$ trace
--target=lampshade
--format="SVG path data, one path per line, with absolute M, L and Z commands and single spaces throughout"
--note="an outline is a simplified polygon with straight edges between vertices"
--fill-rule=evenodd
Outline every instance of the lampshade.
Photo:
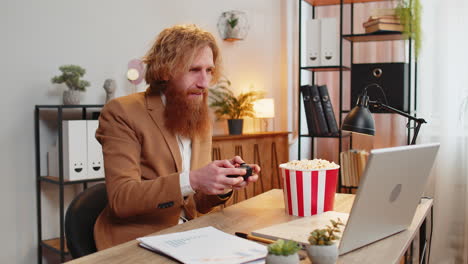
M 253 106 L 255 113 L 255 117 L 258 118 L 274 118 L 275 114 L 274 103 L 274 99 L 272 98 L 266 98 L 255 101 Z
M 368 108 L 369 97 L 367 95 L 363 95 L 358 98 L 358 101 L 356 105 L 349 113 L 345 118 L 342 126 L 342 130 L 369 135 L 375 135 L 375 127 L 374 120 L 370 111 Z

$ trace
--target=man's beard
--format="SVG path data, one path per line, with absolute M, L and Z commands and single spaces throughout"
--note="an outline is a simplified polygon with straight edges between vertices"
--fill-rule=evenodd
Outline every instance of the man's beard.
M 174 87 L 168 87 L 165 94 L 166 98 L 166 104 L 164 114 L 165 120 L 165 124 L 169 131 L 187 138 L 193 138 L 197 136 L 205 134 L 209 131 L 210 123 L 207 101 L 207 90 L 203 90 L 203 99 L 196 98 L 190 99 L 189 96 L 190 90 L 186 90 L 180 91 Z M 200 93 L 199 89 L 193 92 Z

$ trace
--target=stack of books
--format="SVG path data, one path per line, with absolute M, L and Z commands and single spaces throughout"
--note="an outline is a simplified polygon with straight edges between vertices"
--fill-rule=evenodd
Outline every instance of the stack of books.
M 385 32 L 391 31 L 392 32 L 401 32 L 405 29 L 399 18 L 396 14 L 394 9 L 375 9 L 371 11 L 371 15 L 367 21 L 362 24 L 364 28 L 366 33 Z
M 341 152 L 340 156 L 341 164 L 341 181 L 343 186 L 350 187 L 358 187 L 360 182 L 361 177 L 366 165 L 369 154 L 367 151 L 361 150 L 348 150 L 350 151 Z

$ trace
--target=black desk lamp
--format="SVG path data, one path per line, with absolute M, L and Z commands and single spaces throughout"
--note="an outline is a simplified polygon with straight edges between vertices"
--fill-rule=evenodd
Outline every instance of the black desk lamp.
M 342 126 L 342 130 L 364 134 L 369 135 L 375 135 L 375 127 L 374 120 L 371 113 L 369 109 L 369 105 L 373 106 L 373 107 L 387 110 L 391 112 L 396 113 L 416 122 L 417 123 L 411 143 L 412 146 L 416 143 L 416 139 L 421 126 L 424 123 L 428 123 L 422 118 L 417 118 L 399 110 L 382 103 L 378 101 L 370 101 L 367 95 L 367 88 L 371 86 L 376 86 L 383 91 L 381 87 L 377 84 L 373 83 L 365 87 L 363 93 L 359 97 L 356 105 L 349 113 L 345 118 Z

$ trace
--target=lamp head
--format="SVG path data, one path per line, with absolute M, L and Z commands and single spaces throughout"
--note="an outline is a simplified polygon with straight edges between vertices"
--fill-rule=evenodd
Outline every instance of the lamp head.
M 342 125 L 342 130 L 369 135 L 375 135 L 375 127 L 374 120 L 370 111 L 368 107 L 369 105 L 369 98 L 366 91 L 358 98 L 356 106 L 351 110 L 345 118 Z

